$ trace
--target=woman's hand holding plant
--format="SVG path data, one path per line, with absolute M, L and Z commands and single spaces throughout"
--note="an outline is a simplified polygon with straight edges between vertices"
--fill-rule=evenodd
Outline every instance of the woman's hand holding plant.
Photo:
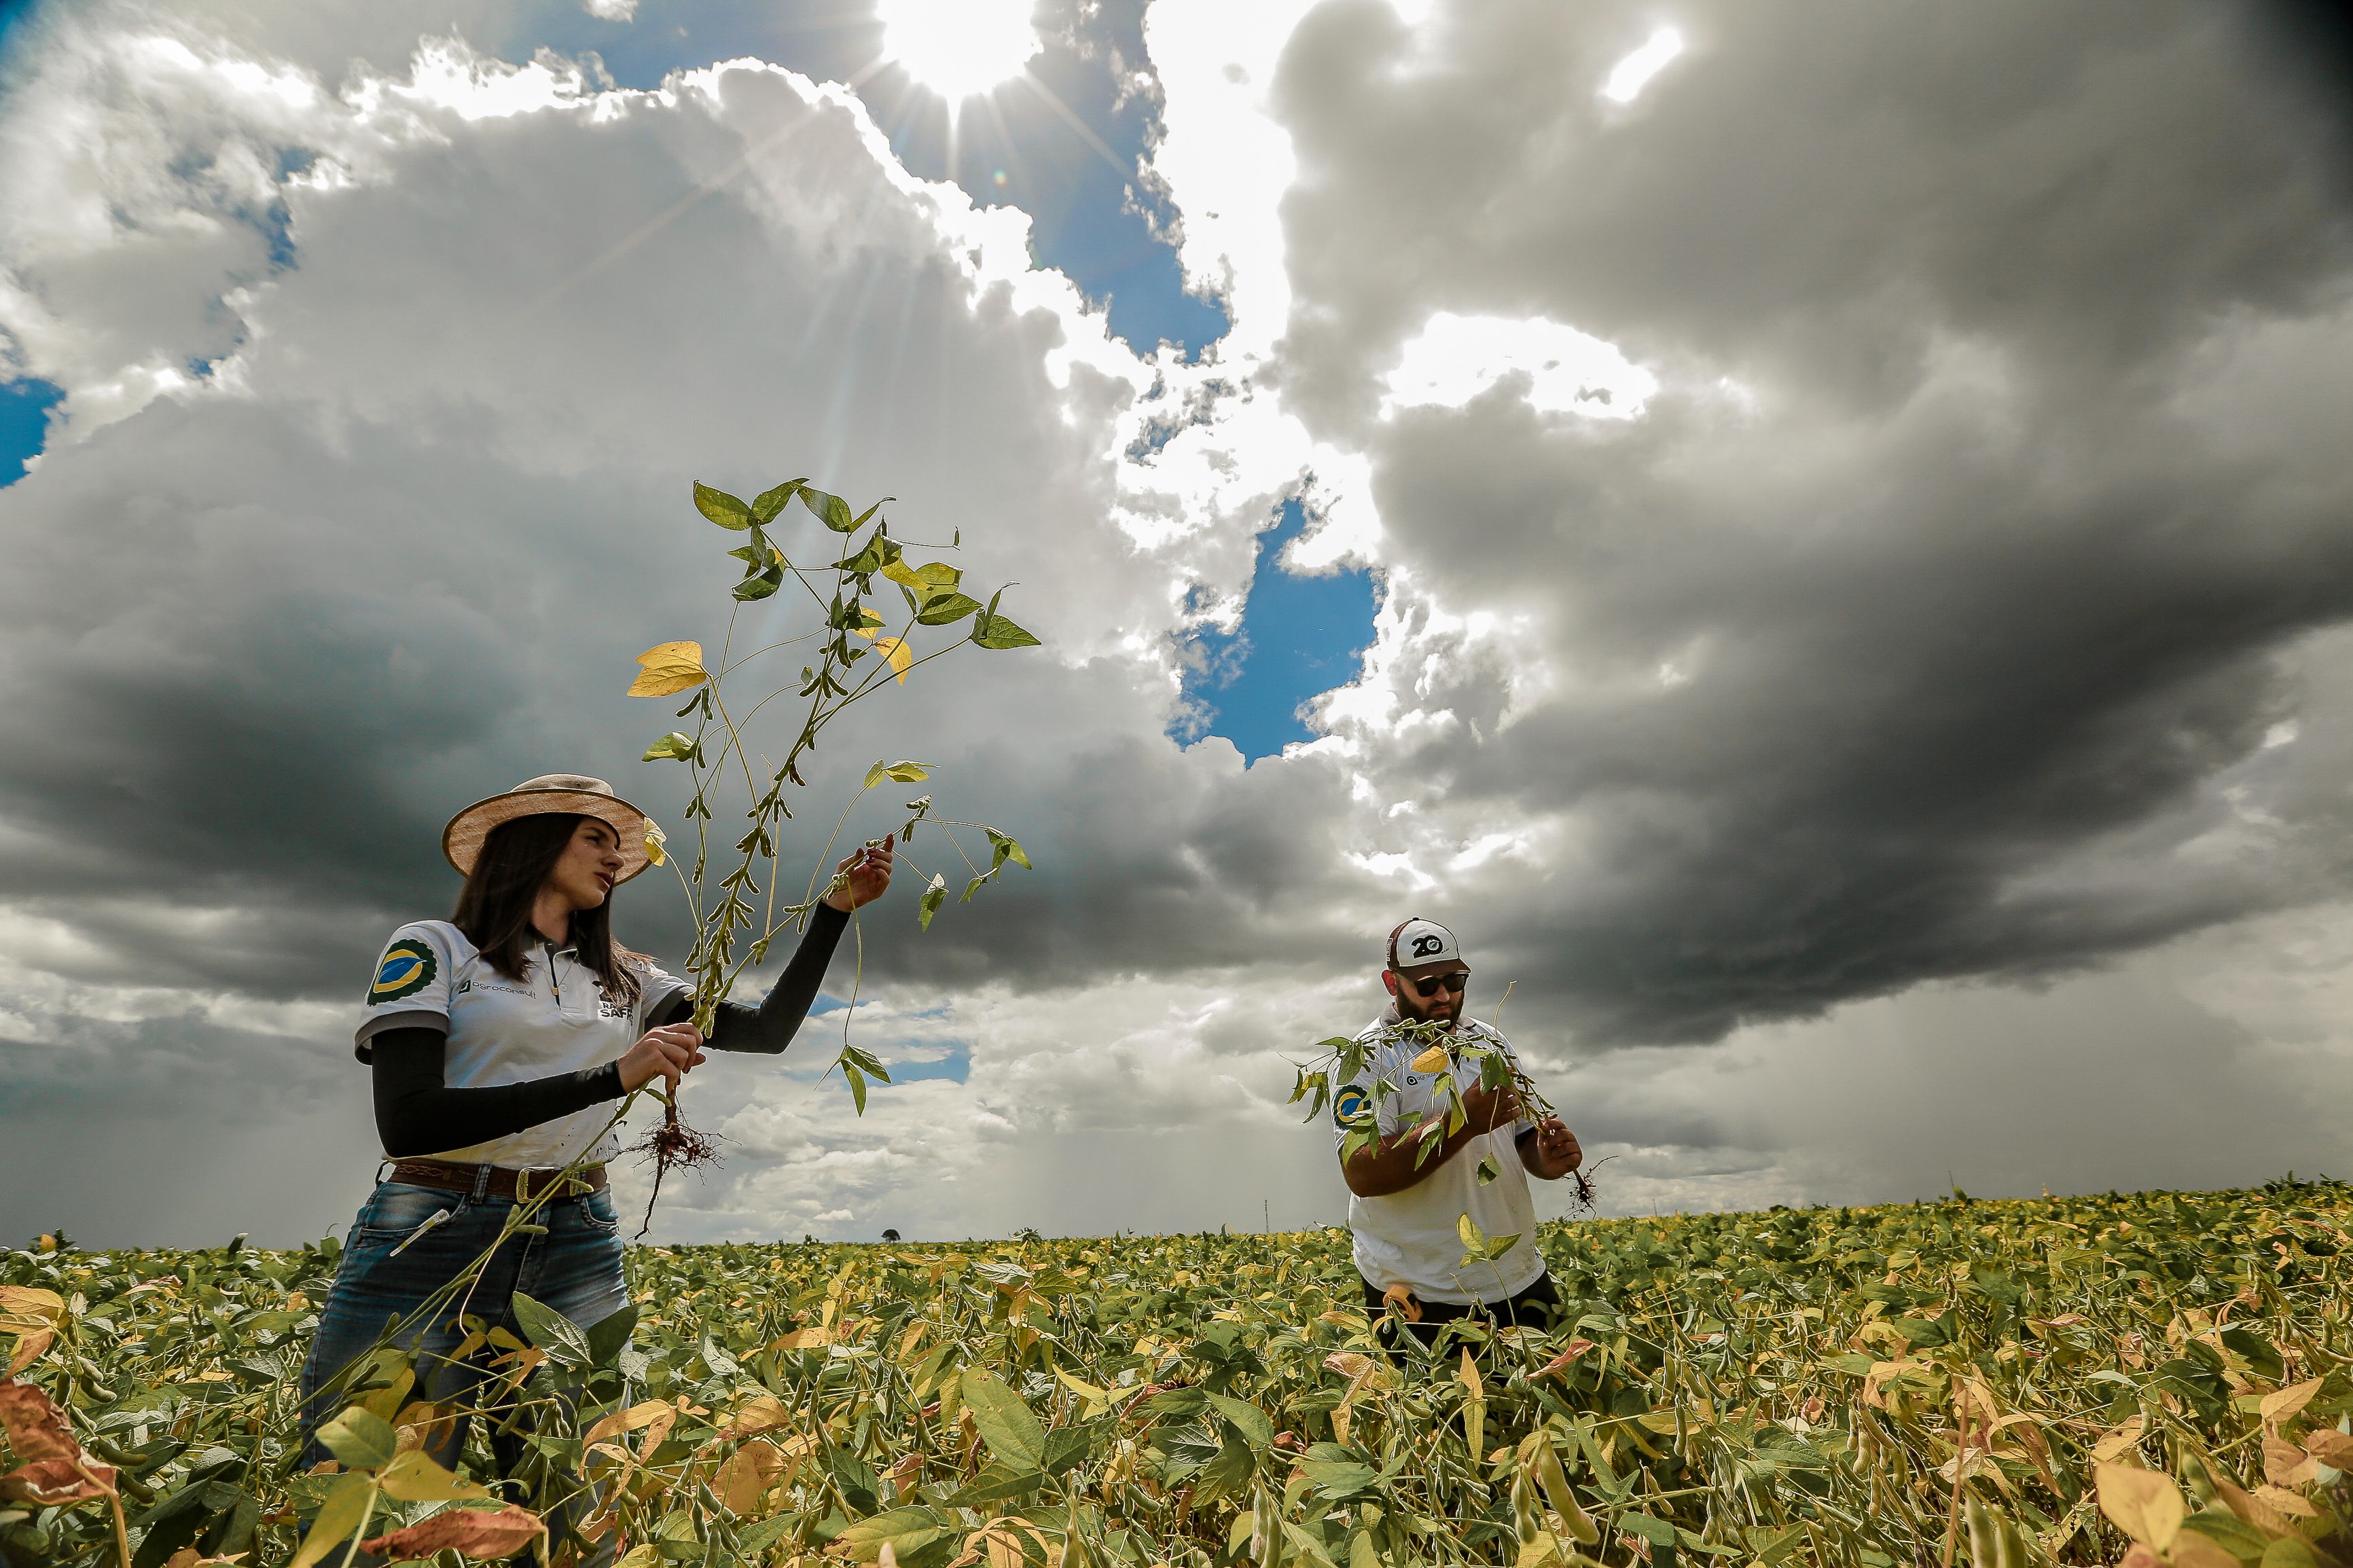
M 665 1079 L 668 1091 L 674 1096 L 683 1075 L 705 1059 L 700 1033 L 691 1023 L 680 1023 L 653 1029 L 642 1037 L 619 1059 L 620 1080 L 625 1092 L 634 1092 L 657 1078 Z
M 877 844 L 867 844 L 838 864 L 836 884 L 822 900 L 828 906 L 845 914 L 871 902 L 886 892 L 893 870 L 895 834 L 891 834 Z

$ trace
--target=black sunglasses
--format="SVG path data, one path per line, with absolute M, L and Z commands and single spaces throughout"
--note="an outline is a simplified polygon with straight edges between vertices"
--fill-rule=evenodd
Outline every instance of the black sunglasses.
M 1428 995 L 1441 989 L 1459 995 L 1467 990 L 1469 973 L 1467 970 L 1434 975 L 1419 980 L 1400 976 L 1418 994 Z

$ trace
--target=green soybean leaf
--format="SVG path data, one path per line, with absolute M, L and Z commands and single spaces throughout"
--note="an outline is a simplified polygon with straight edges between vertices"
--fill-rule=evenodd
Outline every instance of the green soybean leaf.
M 598 1366 L 613 1365 L 623 1350 L 627 1348 L 638 1316 L 636 1303 L 628 1303 L 590 1327 L 585 1335 L 592 1364 Z
M 1060 1476 L 1082 1463 L 1088 1458 L 1092 1449 L 1092 1432 L 1082 1425 L 1059 1428 L 1048 1434 L 1045 1448 L 1044 1469 L 1049 1476 Z
M 802 481 L 797 479 L 776 486 L 755 498 L 750 508 L 751 518 L 763 525 L 774 520 L 799 489 Z
M 852 532 L 858 525 L 858 520 L 840 498 L 804 485 L 799 493 L 805 506 L 830 530 L 841 533 Z
M 976 1429 L 994 1457 L 1007 1464 L 1030 1469 L 1044 1469 L 1047 1453 L 1045 1430 L 1021 1397 L 987 1373 L 976 1369 L 965 1373 L 960 1385 L 963 1400 L 972 1412 Z
M 916 617 L 919 624 L 928 626 L 951 625 L 982 608 L 978 602 L 959 592 L 951 591 L 927 600 Z
M 934 917 L 944 902 L 948 890 L 944 878 L 935 873 L 919 900 L 919 928 L 927 930 Z
M 1211 1406 L 1238 1430 L 1255 1451 L 1263 1451 L 1271 1446 L 1276 1434 L 1273 1423 L 1264 1411 L 1253 1404 L 1227 1395 L 1212 1393 L 1207 1396 Z
M 838 1548 L 846 1547 L 853 1559 L 863 1561 L 878 1558 L 882 1545 L 891 1545 L 895 1558 L 905 1562 L 957 1529 L 930 1508 L 913 1507 L 898 1509 L 853 1523 L 831 1543 Z
M 1010 860 L 1027 869 L 1032 868 L 1031 864 L 1024 850 L 1018 841 L 994 828 L 984 828 L 993 849 L 992 870 Z
M 693 738 L 679 731 L 673 731 L 654 742 L 643 754 L 640 761 L 670 760 L 691 762 L 699 756 L 699 747 Z
M 975 1508 L 1020 1496 L 1037 1489 L 1050 1479 L 1045 1471 L 992 1461 L 948 1499 L 952 1507 Z
M 533 1343 L 546 1352 L 550 1361 L 575 1369 L 592 1364 L 594 1357 L 586 1336 L 566 1316 L 522 1292 L 516 1291 L 510 1297 L 516 1320 Z
M 740 601 L 753 601 L 765 598 L 775 594 L 780 586 L 783 575 L 781 568 L 772 567 L 765 572 L 744 579 L 736 585 L 733 591 L 733 597 Z
M 374 1470 L 390 1462 L 398 1449 L 396 1434 L 389 1423 L 355 1405 L 320 1428 L 317 1440 L 339 1461 L 352 1470 Z
M 1007 618 L 996 614 L 996 607 L 1005 590 L 1000 589 L 990 600 L 987 606 L 975 621 L 973 640 L 981 647 L 993 649 L 1005 649 L 1029 646 L 1039 646 L 1039 639 Z
M 736 1537 L 736 1554 L 738 1561 L 754 1562 L 767 1547 L 800 1528 L 803 1521 L 797 1513 L 789 1510 L 751 1526 Z
M 841 1064 L 844 1076 L 852 1094 L 857 1115 L 862 1115 L 866 1106 L 867 1089 L 865 1077 L 857 1065 L 845 1059 Z
M 1299 1467 L 1312 1484 L 1335 1499 L 1344 1499 L 1372 1489 L 1379 1479 L 1379 1472 L 1372 1466 L 1351 1460 L 1324 1460 L 1309 1459 Z
M 693 497 L 696 507 L 710 521 L 732 531 L 740 531 L 749 528 L 754 520 L 753 510 L 734 495 L 703 485 L 698 481 L 693 484 Z
M 1676 1542 L 1675 1527 L 1668 1521 L 1640 1513 L 1625 1513 L 1615 1521 L 1617 1527 L 1655 1546 L 1672 1547 Z
M 855 554 L 834 563 L 835 570 L 856 574 L 871 574 L 882 571 L 899 559 L 900 549 L 896 542 L 878 534 Z
M 308 1568 L 354 1535 L 369 1514 L 375 1492 L 374 1479 L 364 1472 L 341 1475 L 327 1493 L 302 1544 L 288 1563 L 288 1568 Z

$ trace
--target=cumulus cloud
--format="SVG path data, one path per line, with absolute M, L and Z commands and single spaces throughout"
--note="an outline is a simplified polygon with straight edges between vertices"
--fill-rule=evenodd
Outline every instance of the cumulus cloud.
M 818 1021 L 786 1064 L 714 1062 L 693 1090 L 729 1163 L 665 1199 L 667 1235 L 971 1233 L 1336 1220 L 1343 1201 L 1323 1132 L 1288 1121 L 1286 1052 L 1370 1017 L 1377 934 L 1406 911 L 1451 920 L 1469 937 L 1482 987 L 1601 1152 L 1614 1205 L 1909 1196 L 1944 1178 L 1987 1189 L 2253 1177 L 2283 1159 L 2341 1160 L 2334 984 L 2350 835 L 2353 273 L 2342 127 L 2254 19 L 2182 5 L 1989 6 L 1951 28 L 1865 5 L 1681 6 L 1669 55 L 1653 8 L 1183 3 L 1145 18 L 1163 122 L 1145 172 L 1174 203 L 1186 272 L 1235 322 L 1199 363 L 1130 353 L 1066 278 L 1033 264 L 1023 216 L 909 175 L 852 89 L 745 58 L 618 90 L 592 58 L 483 53 L 440 7 L 48 7 L 26 26 L 0 101 L 0 323 L 14 363 L 66 389 L 49 454 L 0 500 L 13 570 L 0 584 L 1 1060 L 27 1092 L 0 1107 L 10 1182 L 112 1238 L 332 1223 L 367 1173 L 269 1191 L 238 1174 L 265 1153 L 343 1166 L 367 1132 L 347 1002 L 385 930 L 447 903 L 437 828 L 452 806 L 554 766 L 604 773 L 675 819 L 677 776 L 635 760 L 667 717 L 617 695 L 639 648 L 714 631 L 723 540 L 682 505 L 689 479 L 754 489 L 801 472 L 945 537 L 1048 647 L 944 662 L 826 742 L 813 801 L 885 752 L 934 761 L 943 805 L 1017 831 L 1039 865 L 917 937 L 903 899 L 864 921 L 863 1038 L 919 1074 L 850 1118 Z M 1317 701 L 1318 739 L 1248 768 L 1225 741 L 1172 742 L 1183 637 L 1244 617 L 1258 535 L 1291 499 L 1314 515 L 1293 567 L 1373 566 L 1386 588 L 1361 678 Z M 627 895 L 631 940 L 675 954 L 687 934 L 650 880 Z M 142 1200 L 158 1162 L 200 1173 L 165 1212 Z M 63 1179 L 72 1146 L 122 1175 Z

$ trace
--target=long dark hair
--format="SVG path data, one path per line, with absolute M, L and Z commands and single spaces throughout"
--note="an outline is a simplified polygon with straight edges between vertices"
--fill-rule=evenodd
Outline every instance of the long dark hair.
M 526 952 L 542 940 L 531 921 L 534 900 L 586 816 L 551 812 L 519 817 L 497 826 L 487 836 L 449 918 L 498 973 L 510 979 L 522 980 Z M 578 961 L 597 975 L 607 1001 L 632 1007 L 640 992 L 640 972 L 647 959 L 612 941 L 609 896 L 604 904 L 571 914 L 569 938 Z

